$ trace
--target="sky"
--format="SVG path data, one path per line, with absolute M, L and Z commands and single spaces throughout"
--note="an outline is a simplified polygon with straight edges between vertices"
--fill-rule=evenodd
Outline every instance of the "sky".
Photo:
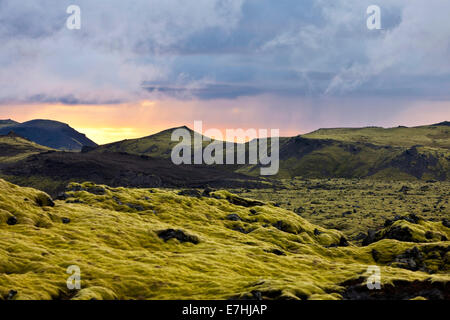
M 435 123 L 450 119 L 450 2 L 441 0 L 301 0 L 119 0 L 0 0 L 0 119 L 11 118 L 20 122 L 40 118 L 63 121 L 100 143 L 145 136 L 168 128 L 184 125 L 192 127 L 194 120 L 202 120 L 205 128 L 250 128 L 279 129 L 284 136 L 306 133 L 322 127 L 340 127 L 417 125 Z M 81 7 L 81 30 L 69 30 L 65 24 L 70 15 L 65 11 L 70 4 Z M 381 30 L 367 29 L 367 8 L 370 4 L 381 7 Z

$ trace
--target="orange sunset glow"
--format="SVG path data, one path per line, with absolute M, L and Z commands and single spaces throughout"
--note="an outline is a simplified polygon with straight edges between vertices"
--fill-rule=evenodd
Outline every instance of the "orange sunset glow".
M 0 108 L 0 118 L 10 118 L 19 122 L 23 122 L 33 119 L 50 119 L 66 123 L 75 129 L 85 134 L 98 144 L 104 144 L 122 140 L 138 138 L 150 135 L 171 128 L 185 125 L 192 128 L 195 120 L 204 119 L 205 107 L 193 101 L 181 103 L 176 101 L 154 101 L 145 100 L 132 103 L 108 105 L 86 105 L 38 104 L 16 105 L 11 109 Z M 251 121 L 244 123 L 238 121 L 243 114 L 249 114 L 252 110 L 243 110 L 236 107 L 224 110 L 225 115 L 209 121 L 204 121 L 203 131 L 209 128 L 217 128 L 224 133 L 227 128 L 270 128 L 269 126 L 263 127 L 256 117 Z M 284 134 L 294 135 L 300 132 L 293 130 L 284 130 Z M 223 108 L 218 108 L 215 112 L 221 112 Z
M 306 100 L 284 100 L 267 96 L 263 97 L 242 98 L 231 101 L 226 100 L 204 101 L 193 100 L 187 101 L 179 101 L 174 99 L 156 100 L 145 100 L 134 102 L 118 104 L 92 105 L 36 104 L 28 104 L 0 107 L 0 118 L 5 119 L 11 118 L 16 121 L 23 122 L 35 119 L 49 119 L 63 122 L 86 135 L 98 144 L 103 144 L 128 139 L 144 137 L 167 129 L 185 125 L 193 129 L 194 120 L 203 120 L 203 131 L 212 128 L 217 128 L 225 134 L 226 129 L 248 128 L 265 129 L 273 129 L 280 128 L 280 136 L 292 136 L 310 132 L 322 127 L 353 126 L 363 126 L 374 125 L 387 127 L 400 125 L 413 126 L 438 122 L 442 119 L 448 118 L 450 107 L 447 101 L 421 101 L 408 104 L 408 108 L 402 112 L 392 113 L 388 120 L 384 117 L 368 119 L 364 112 L 359 113 L 359 118 L 348 119 L 348 113 L 345 109 L 350 109 L 355 105 L 361 105 L 361 110 L 374 108 L 369 104 L 363 105 L 360 100 L 341 102 L 336 102 L 336 107 L 323 113 L 317 111 L 317 106 Z M 297 104 L 300 112 L 292 113 L 285 111 Z M 270 111 L 271 107 L 276 104 L 282 105 L 277 112 Z

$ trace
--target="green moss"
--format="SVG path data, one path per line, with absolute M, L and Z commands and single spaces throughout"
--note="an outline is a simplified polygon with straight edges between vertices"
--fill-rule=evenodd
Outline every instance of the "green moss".
M 450 132 L 447 126 L 422 126 L 410 128 L 401 127 L 385 129 L 379 127 L 357 128 L 348 128 L 320 129 L 304 136 L 316 139 L 331 139 L 348 142 L 367 142 L 385 146 L 385 145 L 405 147 L 411 147 L 417 145 L 450 149 Z
M 177 190 L 113 188 L 88 183 L 71 185 L 67 201 L 55 201 L 55 207 L 41 206 L 30 200 L 46 196 L 42 192 L 28 188 L 22 188 L 0 180 L 0 298 L 6 298 L 11 289 L 17 291 L 16 299 L 221 299 L 250 296 L 255 289 L 268 299 L 340 299 L 343 289 L 341 283 L 364 276 L 368 265 L 374 264 L 371 249 L 375 248 L 393 256 L 416 245 L 412 243 L 400 243 L 395 240 L 384 240 L 367 247 L 336 247 L 344 236 L 340 231 L 327 229 L 313 224 L 289 210 L 283 209 L 263 202 L 251 207 L 230 203 L 231 194 L 223 191 L 215 193 L 217 197 L 198 197 L 179 196 Z M 391 266 L 381 262 L 383 281 L 432 279 L 440 282 L 449 280 L 449 273 L 428 274 Z M 67 268 L 75 264 L 81 269 L 81 290 L 71 291 L 66 288 Z M 186 242 L 174 239 L 166 241 L 158 235 L 161 230 L 179 230 L 197 237 L 198 243 Z M 19 219 L 17 225 L 9 225 L 4 222 L 11 214 Z M 245 233 L 230 228 L 234 222 L 252 232 Z M 236 213 L 242 220 L 235 222 L 227 220 L 227 215 Z
M 9 135 L 0 135 L 0 163 L 9 163 L 16 162 L 22 160 L 31 155 L 52 150 L 52 149 L 38 144 L 30 141 L 22 137 L 13 134 Z

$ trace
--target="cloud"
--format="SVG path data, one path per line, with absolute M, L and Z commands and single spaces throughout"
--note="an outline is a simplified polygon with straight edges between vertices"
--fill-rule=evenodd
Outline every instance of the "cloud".
M 165 96 L 186 100 L 233 99 L 264 94 L 319 98 L 324 96 L 351 97 L 406 97 L 411 95 L 421 99 L 450 99 L 450 23 L 448 19 L 450 3 L 439 0 L 380 0 L 376 2 L 382 8 L 382 30 L 369 31 L 366 27 L 366 9 L 373 1 L 336 0 L 332 2 L 323 0 L 285 0 L 281 1 L 263 0 L 164 0 L 137 0 L 130 2 L 120 0 L 61 0 L 31 0 L 24 2 L 13 0 L 0 0 L 0 64 L 0 103 L 59 102 L 66 104 L 99 104 L 120 103 Z M 70 4 L 80 5 L 82 12 L 82 28 L 78 32 L 65 29 L 66 9 Z
M 122 1 L 75 1 L 82 9 L 82 28 L 78 31 L 72 31 L 65 28 L 66 8 L 72 1 L 59 1 L 57 5 L 52 1 L 29 1 L 22 3 L 11 0 L 1 0 L 0 5 L 0 40 L 2 44 L 0 51 L 0 61 L 3 67 L 0 74 L 0 100 L 5 102 L 16 101 L 22 102 L 33 101 L 37 97 L 45 97 L 44 101 L 63 101 L 70 97 L 72 102 L 98 101 L 99 103 L 111 101 L 127 101 L 145 97 L 146 91 L 141 88 L 142 82 L 167 78 L 170 74 L 170 67 L 173 59 L 169 54 L 177 44 L 196 32 L 205 28 L 219 28 L 225 31 L 230 30 L 239 19 L 241 0 L 199 0 L 186 5 L 185 1 L 175 0 L 159 1 L 135 0 L 132 4 Z

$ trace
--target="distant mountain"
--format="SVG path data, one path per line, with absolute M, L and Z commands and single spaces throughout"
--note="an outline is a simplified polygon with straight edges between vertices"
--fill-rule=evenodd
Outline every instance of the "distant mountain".
M 321 129 L 306 135 L 288 138 L 280 138 L 280 170 L 277 178 L 289 178 L 299 176 L 307 178 L 330 178 L 334 177 L 351 178 L 359 178 L 370 177 L 386 179 L 432 179 L 445 180 L 450 179 L 450 129 L 445 126 L 424 126 L 411 128 L 403 127 L 386 129 L 377 127 Z M 171 134 L 177 127 L 144 138 L 122 141 L 98 147 L 91 152 L 121 152 L 138 155 L 143 155 L 166 159 L 170 158 L 171 150 L 178 142 L 171 142 Z M 219 166 L 226 170 L 257 177 L 260 173 L 260 165 L 236 165 L 234 166 Z M 248 142 L 245 147 L 248 151 Z M 189 129 L 193 137 L 193 131 Z
M 79 151 L 84 147 L 94 147 L 98 145 L 90 140 L 83 134 L 78 132 L 65 123 L 49 120 L 34 120 L 22 123 L 18 123 L 11 120 L 2 120 L 0 123 L 0 135 L 4 135 L 13 132 L 23 137 L 40 145 L 60 150 L 75 151 Z
M 143 155 L 161 158 L 170 158 L 171 154 L 172 148 L 180 142 L 175 141 L 171 141 L 172 132 L 178 129 L 187 129 L 193 138 L 194 131 L 184 125 L 183 127 L 171 128 L 155 134 L 142 138 L 125 140 L 104 145 L 95 148 L 94 152 L 125 152 L 130 154 Z
M 435 126 L 449 126 L 450 128 L 450 121 L 446 121 L 432 125 Z
M 18 124 L 19 123 L 10 119 L 6 119 L 8 120 L 0 120 L 0 128 L 2 127 L 14 125 Z
M 17 155 L 18 145 L 0 145 L 9 158 L 4 162 L 0 157 L 0 174 L 12 182 L 22 185 L 35 187 L 54 194 L 63 189 L 69 181 L 89 181 L 114 186 L 137 187 L 223 187 L 227 188 L 242 187 L 270 187 L 278 184 L 276 179 L 299 177 L 307 179 L 316 178 L 366 178 L 386 180 L 450 180 L 450 153 L 447 126 L 425 126 L 413 128 L 404 127 L 388 129 L 379 128 L 325 129 L 306 135 L 280 139 L 280 168 L 277 176 L 260 177 L 260 165 L 174 165 L 170 158 L 171 150 L 178 141 L 171 141 L 171 135 L 175 128 L 142 138 L 122 141 L 97 147 L 92 143 L 84 147 L 81 153 L 72 153 L 41 149 L 46 147 L 32 146 L 24 138 L 16 138 L 25 146 L 21 156 Z M 48 121 L 34 121 L 0 129 L 11 132 L 11 128 L 33 129 L 35 134 L 40 133 L 41 142 L 44 136 L 42 132 L 51 137 L 59 137 L 68 147 L 67 141 L 79 141 L 85 137 L 64 124 Z M 249 150 L 249 143 L 245 143 L 245 151 Z M 192 138 L 194 132 L 190 130 Z

